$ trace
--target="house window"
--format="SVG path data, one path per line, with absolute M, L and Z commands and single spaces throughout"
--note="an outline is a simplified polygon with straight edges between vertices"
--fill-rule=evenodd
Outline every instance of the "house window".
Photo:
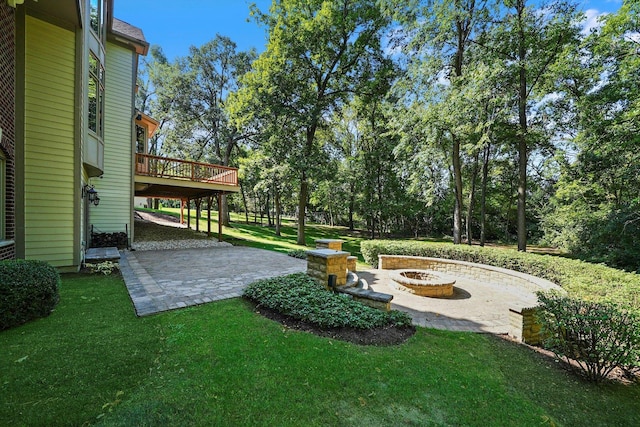
M 136 152 L 142 154 L 147 154 L 147 132 L 146 128 L 138 125 L 136 125 Z
M 104 96 L 105 88 L 104 81 L 105 75 L 104 68 L 96 56 L 91 52 L 89 60 L 88 104 L 88 128 L 92 131 L 99 137 L 103 137 L 103 129 L 104 119 L 103 115 L 104 109 Z
M 105 7 L 104 0 L 90 0 L 89 4 L 90 6 L 90 26 L 100 41 L 104 41 L 104 33 L 105 27 L 104 23 L 105 19 Z

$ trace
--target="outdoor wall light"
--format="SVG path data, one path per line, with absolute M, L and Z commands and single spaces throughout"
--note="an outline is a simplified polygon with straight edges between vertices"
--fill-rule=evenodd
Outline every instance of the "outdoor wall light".
M 96 207 L 97 206 L 99 205 L 100 199 L 98 196 L 98 192 L 95 190 L 93 186 L 89 185 L 85 185 L 83 188 L 83 195 L 86 196 L 89 203 L 93 203 Z
M 16 8 L 17 5 L 20 5 L 24 3 L 24 0 L 7 0 L 8 5 L 14 8 Z

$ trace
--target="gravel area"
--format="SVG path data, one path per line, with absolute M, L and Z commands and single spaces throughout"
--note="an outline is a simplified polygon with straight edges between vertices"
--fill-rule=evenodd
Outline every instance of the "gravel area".
M 132 250 L 140 251 L 159 250 L 186 249 L 193 248 L 222 247 L 226 247 L 233 246 L 229 243 L 225 242 L 219 242 L 214 239 L 192 239 L 188 240 L 177 240 L 155 241 L 147 241 L 134 243 L 132 246 Z
M 197 248 L 224 247 L 233 246 L 229 243 L 225 242 L 220 242 L 214 238 L 207 238 L 205 234 L 186 229 L 186 225 L 180 224 L 177 218 L 165 214 L 136 211 L 135 230 L 135 241 L 132 245 L 132 250 L 141 251 L 186 249 Z

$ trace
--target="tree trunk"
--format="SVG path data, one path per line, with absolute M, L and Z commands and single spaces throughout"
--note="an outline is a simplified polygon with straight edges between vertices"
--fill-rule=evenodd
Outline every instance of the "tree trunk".
M 259 208 L 259 200 L 257 197 L 254 190 L 254 195 L 253 199 L 254 201 L 253 205 L 254 209 L 253 208 L 254 214 L 254 223 L 257 224 L 257 212 Z
M 518 189 L 517 218 L 518 251 L 526 251 L 527 238 L 526 221 L 526 203 L 528 151 L 527 144 L 527 117 L 526 112 L 527 90 L 527 80 L 525 64 L 526 56 L 526 42 L 524 30 L 524 0 L 518 0 L 517 6 L 519 25 L 518 33 L 519 39 L 518 53 L 520 64 L 519 75 L 518 109 L 519 121 L 518 144 Z
M 354 218 L 355 202 L 355 183 L 351 181 L 350 186 L 349 207 L 349 229 L 350 231 L 354 231 L 354 221 L 353 216 Z
M 266 199 L 266 209 L 268 224 L 269 227 L 273 225 L 270 208 L 270 192 L 267 192 Z
M 239 182 L 240 186 L 243 203 L 245 215 L 245 220 L 248 225 L 249 222 L 249 215 L 246 197 L 246 194 L 243 187 L 242 182 Z
M 227 196 L 223 194 L 221 198 L 221 203 L 219 216 L 222 221 L 222 225 L 226 226 L 230 226 L 230 218 L 228 204 Z M 234 149 L 236 145 L 236 142 L 233 134 L 229 137 L 228 137 L 222 164 L 224 166 L 229 166 L 230 162 L 230 158 Z M 217 145 L 218 157 L 220 157 L 219 148 Z
M 304 246 L 306 245 L 305 238 L 305 221 L 306 203 L 308 195 L 308 184 L 306 174 L 303 170 L 300 185 L 300 190 L 298 208 L 298 219 L 297 240 L 297 244 Z
M 382 208 L 383 204 L 383 187 L 381 179 L 382 173 L 381 167 L 381 163 L 378 161 L 377 174 L 377 205 L 376 214 L 378 215 L 378 219 L 379 231 L 378 235 L 382 238 L 384 229 Z
M 371 228 L 371 239 L 375 239 L 375 234 L 376 224 L 375 217 L 372 213 L 370 218 L 371 222 L 370 221 Z
M 455 199 L 454 210 L 453 233 L 453 240 L 454 244 L 461 244 L 462 217 L 461 211 L 462 209 L 462 179 L 461 172 L 460 149 L 460 142 L 454 134 L 453 139 L 453 148 L 452 157 L 454 181 Z
M 484 150 L 483 160 L 483 164 L 481 190 L 481 220 L 480 218 L 481 225 L 480 246 L 484 246 L 486 241 L 486 198 L 488 175 L 488 167 L 490 155 L 490 143 L 487 143 Z
M 223 224 L 223 225 L 228 227 L 230 224 L 230 218 L 227 195 L 223 194 L 221 197 L 221 205 L 220 210 L 221 208 L 220 216 L 222 220 Z
M 281 219 L 281 211 L 280 194 L 278 190 L 276 188 L 274 196 L 275 210 L 275 235 L 277 236 L 281 236 L 281 225 L 280 227 Z
M 468 245 L 472 245 L 472 221 L 473 211 L 475 199 L 475 189 L 476 185 L 478 168 L 479 156 L 479 149 L 475 156 L 471 179 L 471 185 L 469 194 L 468 198 L 467 217 L 466 223 L 467 243 Z

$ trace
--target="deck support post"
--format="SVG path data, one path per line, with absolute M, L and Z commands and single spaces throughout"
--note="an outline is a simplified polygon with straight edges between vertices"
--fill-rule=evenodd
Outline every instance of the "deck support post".
M 207 236 L 210 237 L 211 235 L 211 210 L 212 196 L 207 196 Z
M 180 199 L 181 204 L 180 219 L 180 224 L 185 224 L 184 215 L 184 213 L 185 199 L 183 198 Z
M 188 197 L 187 202 L 187 228 L 190 229 L 191 215 L 190 199 Z
M 222 203 L 222 193 L 218 193 L 217 195 L 218 213 L 218 241 L 220 242 L 224 241 L 222 239 L 222 207 L 221 209 Z
M 197 198 L 196 200 L 195 198 L 196 210 L 196 226 L 195 230 L 197 231 L 201 231 L 199 229 L 199 221 L 201 210 L 201 206 L 202 198 Z

